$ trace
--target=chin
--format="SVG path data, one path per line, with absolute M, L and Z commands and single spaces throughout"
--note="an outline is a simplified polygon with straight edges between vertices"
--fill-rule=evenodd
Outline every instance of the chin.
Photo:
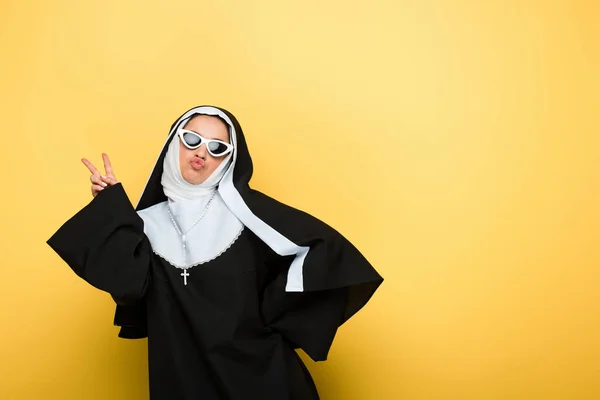
M 198 176 L 196 175 L 194 176 L 183 176 L 184 180 L 191 184 L 197 185 L 202 183 L 205 182 L 206 178 L 207 177 L 202 176 Z

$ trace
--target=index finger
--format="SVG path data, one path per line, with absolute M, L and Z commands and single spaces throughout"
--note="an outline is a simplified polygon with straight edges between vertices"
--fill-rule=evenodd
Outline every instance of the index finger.
M 108 155 L 105 153 L 103 153 L 102 156 L 104 163 L 104 167 L 107 175 L 110 175 L 114 177 L 114 175 L 110 161 Z
M 85 158 L 84 157 L 81 161 L 83 162 L 93 175 L 100 176 L 101 174 L 91 162 Z

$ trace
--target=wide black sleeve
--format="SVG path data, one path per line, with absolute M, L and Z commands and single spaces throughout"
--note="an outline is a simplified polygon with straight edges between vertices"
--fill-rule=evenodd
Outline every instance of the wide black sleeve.
M 130 202 L 121 184 L 117 184 L 102 191 L 86 206 L 64 224 L 46 243 L 67 263 L 76 274 L 98 289 L 109 292 L 119 304 L 132 304 L 143 298 L 148 285 L 152 251 L 149 241 L 143 231 L 143 220 L 138 216 Z
M 272 226 L 277 226 L 279 231 L 299 246 L 306 246 L 310 248 L 303 265 L 302 271 L 304 288 L 302 292 L 286 292 L 289 268 L 293 257 L 279 257 L 274 254 L 269 259 L 270 276 L 262 294 L 261 310 L 266 326 L 282 334 L 295 348 L 301 348 L 315 361 L 326 360 L 332 343 L 339 327 L 362 308 L 366 304 L 384 280 L 356 247 L 337 231 L 311 215 L 254 193 L 263 204 L 267 204 L 269 211 L 261 216 Z

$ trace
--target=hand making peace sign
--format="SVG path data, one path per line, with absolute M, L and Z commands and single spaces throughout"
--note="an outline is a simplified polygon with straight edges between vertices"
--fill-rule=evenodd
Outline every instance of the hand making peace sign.
M 107 154 L 103 153 L 102 156 L 104 164 L 105 174 L 106 175 L 102 175 L 94 165 L 88 160 L 84 158 L 81 160 L 91 172 L 90 180 L 92 184 L 91 189 L 93 197 L 94 197 L 101 191 L 106 187 L 114 185 L 118 183 L 113 171 L 109 158 Z

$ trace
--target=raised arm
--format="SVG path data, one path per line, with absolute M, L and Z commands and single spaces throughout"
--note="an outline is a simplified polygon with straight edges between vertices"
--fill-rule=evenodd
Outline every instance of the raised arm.
M 71 218 L 49 239 L 48 243 L 63 260 L 72 268 L 75 273 L 92 285 L 111 294 L 122 301 L 134 301 L 143 298 L 148 285 L 152 251 L 149 241 L 143 231 L 143 221 L 138 215 L 129 200 L 122 186 L 115 177 L 108 155 L 103 154 L 105 174 L 101 173 L 90 161 L 85 158 L 81 160 L 92 173 L 91 178 L 93 199 L 90 203 Z

